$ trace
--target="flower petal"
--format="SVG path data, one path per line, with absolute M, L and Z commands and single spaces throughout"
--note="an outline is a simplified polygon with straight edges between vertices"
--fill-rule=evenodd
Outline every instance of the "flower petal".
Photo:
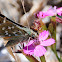
M 38 18 L 45 18 L 46 17 L 45 14 L 47 12 L 42 12 L 40 11 L 37 15 Z
M 46 50 L 43 46 L 39 45 L 35 47 L 34 51 L 34 55 L 38 57 L 40 57 L 44 55 L 46 51 Z
M 49 46 L 55 43 L 55 40 L 51 38 L 42 42 L 41 43 L 40 45 L 45 46 Z
M 62 7 L 61 7 L 57 9 L 57 14 L 60 16 L 62 16 Z
M 34 51 L 35 47 L 34 45 L 33 47 L 33 44 L 34 40 L 30 40 L 30 41 L 23 49 L 23 51 L 24 53 L 32 55 Z
M 28 46 L 32 44 L 33 44 L 34 40 L 30 40 L 27 45 Z
M 34 54 L 34 50 L 27 50 L 23 49 L 23 52 L 26 54 L 30 54 L 30 55 Z
M 49 32 L 45 30 L 46 31 L 41 32 L 39 35 L 39 41 L 45 40 L 48 36 L 49 34 Z
M 29 46 L 24 47 L 23 51 L 24 53 L 32 55 L 34 52 L 34 47 L 31 45 Z

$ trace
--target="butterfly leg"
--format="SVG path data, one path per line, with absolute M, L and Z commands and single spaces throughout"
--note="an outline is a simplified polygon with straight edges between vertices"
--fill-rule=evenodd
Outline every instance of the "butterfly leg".
M 29 37 L 28 42 L 30 41 L 31 37 Z M 28 49 L 28 44 L 27 46 L 27 51 Z

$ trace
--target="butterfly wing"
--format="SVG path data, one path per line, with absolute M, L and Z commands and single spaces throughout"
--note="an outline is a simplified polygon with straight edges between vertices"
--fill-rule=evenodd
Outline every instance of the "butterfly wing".
M 16 23 L 13 21 L 4 16 L 5 15 L 0 14 L 0 36 L 4 38 L 5 40 L 9 40 L 6 46 L 12 46 L 16 44 L 21 41 L 22 42 L 28 40 L 30 36 L 32 36 L 36 37 L 37 35 L 37 33 L 33 31 L 33 30 L 23 26 L 17 23 Z
M 21 41 L 21 42 L 26 41 L 29 37 L 30 36 L 26 31 L 22 29 L 24 27 L 21 27 L 15 24 L 10 21 L 8 21 L 8 20 L 3 18 L 3 17 L 0 16 L 0 37 L 4 38 L 5 40 L 9 40 L 9 41 L 7 46 L 10 46 L 8 45 L 12 46 L 16 44 Z

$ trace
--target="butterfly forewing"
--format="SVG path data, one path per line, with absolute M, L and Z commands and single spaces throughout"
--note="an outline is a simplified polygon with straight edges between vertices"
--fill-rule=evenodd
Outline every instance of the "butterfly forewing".
M 2 18 L 1 16 L 0 19 L 0 36 L 4 38 L 5 40 L 9 40 L 8 45 L 9 45 L 10 43 L 12 47 L 12 45 L 18 43 L 20 40 L 21 42 L 28 39 L 29 38 L 29 34 L 25 31 L 22 29 L 21 28 L 23 27 L 20 27 L 13 23 L 7 20 Z M 11 44 L 11 43 L 12 43 L 13 44 Z
M 7 22 L 6 23 L 2 23 L 2 25 L 0 25 L 0 35 L 4 37 L 17 36 L 21 36 L 22 34 L 25 35 L 27 33 L 23 30 L 18 28 L 17 26 L 10 22 L 11 23 Z

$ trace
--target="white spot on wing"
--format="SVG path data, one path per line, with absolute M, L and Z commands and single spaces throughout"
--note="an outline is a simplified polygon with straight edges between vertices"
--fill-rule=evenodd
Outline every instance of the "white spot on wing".
M 7 36 L 12 36 L 10 34 Z
M 5 31 L 5 35 L 8 35 L 8 31 Z
M 22 34 L 23 33 L 19 30 L 18 32 Z
M 5 30 L 5 27 L 3 27 L 2 30 Z
M 8 29 L 11 29 L 10 25 L 9 27 L 8 25 Z
M 8 35 L 8 33 L 5 33 L 5 35 Z
M 18 36 L 18 34 L 15 34 L 15 36 Z
M 16 32 L 13 32 L 14 35 Z
M 14 26 L 12 26 L 12 29 L 14 29 Z
M 4 19 L 3 23 L 7 22 L 5 21 Z
M 8 33 L 8 31 L 5 31 L 5 33 Z

